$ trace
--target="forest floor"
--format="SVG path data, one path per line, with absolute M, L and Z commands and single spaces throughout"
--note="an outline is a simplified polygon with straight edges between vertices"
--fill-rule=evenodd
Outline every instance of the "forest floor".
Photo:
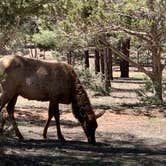
M 42 139 L 42 133 L 47 117 L 48 102 L 43 102 L 29 101 L 20 97 L 18 100 L 16 107 L 16 117 L 19 128 L 25 139 L 24 141 L 20 141 L 13 135 L 8 136 L 5 140 L 1 142 L 0 166 L 28 166 L 33 165 L 37 166 L 68 165 L 82 165 L 87 166 L 91 165 L 98 166 L 102 165 L 117 166 L 166 166 L 166 107 L 162 106 L 158 107 L 154 106 L 137 106 L 138 98 L 134 90 L 139 88 L 140 83 L 134 83 L 129 81 L 125 82 L 114 82 L 112 85 L 114 89 L 110 96 L 104 97 L 99 96 L 95 97 L 89 93 L 91 101 L 95 108 L 95 112 L 106 110 L 105 114 L 100 118 L 98 120 L 98 127 L 96 133 L 97 145 L 89 145 L 84 134 L 82 129 L 77 121 L 73 116 L 70 110 L 70 106 L 61 105 L 61 126 L 66 142 L 58 142 L 56 135 L 56 129 L 54 121 L 51 122 L 51 125 L 48 131 L 48 139 Z

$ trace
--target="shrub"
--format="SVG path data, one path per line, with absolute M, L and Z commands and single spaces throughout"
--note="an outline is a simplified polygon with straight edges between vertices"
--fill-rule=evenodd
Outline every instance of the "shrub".
M 90 72 L 90 70 L 88 69 L 80 70 L 76 69 L 76 71 L 79 77 L 81 82 L 82 82 L 84 86 L 95 92 L 95 95 L 109 95 L 110 90 L 108 93 L 105 89 L 104 84 L 104 82 L 103 75 L 99 73 L 100 74 L 95 74 L 94 72 Z
M 39 33 L 37 33 L 33 35 L 32 41 L 38 45 L 41 45 L 45 47 L 52 48 L 55 46 L 55 35 L 53 31 L 43 30 Z
M 144 78 L 145 84 L 141 87 L 142 88 L 136 91 L 138 96 L 139 96 L 140 100 L 142 103 L 143 104 L 149 104 L 147 105 L 152 104 L 157 105 L 161 104 L 160 98 L 159 100 L 158 97 L 157 98 L 154 94 L 153 84 L 151 80 L 146 77 Z

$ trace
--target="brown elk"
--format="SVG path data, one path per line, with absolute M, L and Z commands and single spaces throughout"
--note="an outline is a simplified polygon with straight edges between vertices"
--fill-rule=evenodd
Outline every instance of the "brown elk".
M 31 100 L 45 101 L 49 101 L 48 119 L 43 132 L 43 137 L 46 138 L 48 126 L 53 116 L 56 122 L 57 132 L 58 139 L 62 141 L 65 140 L 61 132 L 60 123 L 59 104 L 72 104 L 72 111 L 74 115 L 80 123 L 87 137 L 89 143 L 95 143 L 95 133 L 97 126 L 96 118 L 102 116 L 103 113 L 96 115 L 92 109 L 89 99 L 86 92 L 73 69 L 70 65 L 63 63 L 56 63 L 36 60 L 19 56 L 6 56 L 0 60 L 1 85 L 0 108 L 0 112 L 7 103 L 6 108 L 16 134 L 20 138 L 18 139 L 23 139 L 23 137 L 19 130 L 15 121 L 14 114 L 14 109 L 17 99 L 19 95 Z

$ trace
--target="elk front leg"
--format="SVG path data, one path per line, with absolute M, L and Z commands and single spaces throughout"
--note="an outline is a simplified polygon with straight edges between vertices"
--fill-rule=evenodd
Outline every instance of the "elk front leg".
M 57 106 L 54 113 L 54 116 L 56 123 L 57 130 L 58 140 L 62 141 L 66 141 L 65 140 L 61 132 L 60 123 L 60 115 L 58 106 Z
M 17 96 L 16 96 L 12 98 L 9 102 L 7 106 L 7 110 L 9 117 L 10 120 L 13 126 L 13 128 L 15 131 L 17 137 L 21 140 L 23 140 L 24 139 L 22 135 L 17 126 L 14 116 L 14 108 L 17 100 Z

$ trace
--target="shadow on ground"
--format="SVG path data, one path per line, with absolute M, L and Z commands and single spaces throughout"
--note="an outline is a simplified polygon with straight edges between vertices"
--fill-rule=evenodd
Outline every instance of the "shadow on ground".
M 131 135 L 124 133 L 113 133 L 108 131 L 108 132 L 97 133 L 97 139 L 99 142 L 95 145 L 89 145 L 88 143 L 79 141 L 72 141 L 60 142 L 56 140 L 50 139 L 46 140 L 40 139 L 31 139 L 22 141 L 18 141 L 18 139 L 9 137 L 5 140 L 0 142 L 0 150 L 3 149 L 0 153 L 0 166 L 29 166 L 33 165 L 38 166 L 69 165 L 74 166 L 80 165 L 87 166 L 135 166 L 166 166 L 166 146 L 164 143 L 159 145 L 151 146 L 147 146 L 144 140 L 140 140 L 133 135 Z M 37 127 L 43 126 L 44 120 L 37 114 L 35 118 L 31 113 L 27 113 L 25 117 L 20 115 L 19 119 L 19 123 L 25 126 L 31 123 Z M 70 120 L 63 120 L 62 125 L 70 127 L 74 127 L 79 124 Z M 84 131 L 78 131 L 78 136 L 82 137 L 81 133 Z M 122 140 L 116 139 L 120 137 Z
M 16 139 L 9 139 L 2 143 L 1 144 L 1 149 L 3 146 L 4 154 L 0 155 L 0 160 L 1 166 L 14 166 L 31 165 L 42 166 L 46 165 L 50 166 L 55 165 L 116 165 L 121 166 L 132 165 L 136 166 L 138 165 L 142 166 L 146 166 L 166 165 L 166 149 L 159 149 L 147 148 L 142 145 L 135 144 L 130 142 L 119 142 L 117 141 L 104 143 L 100 142 L 95 145 L 90 145 L 85 142 L 75 141 L 71 141 L 61 142 L 54 140 L 33 140 L 33 139 L 22 141 L 21 142 Z M 122 147 L 122 143 L 123 145 L 127 144 L 127 147 Z M 112 144 L 116 144 L 116 147 L 113 147 Z

